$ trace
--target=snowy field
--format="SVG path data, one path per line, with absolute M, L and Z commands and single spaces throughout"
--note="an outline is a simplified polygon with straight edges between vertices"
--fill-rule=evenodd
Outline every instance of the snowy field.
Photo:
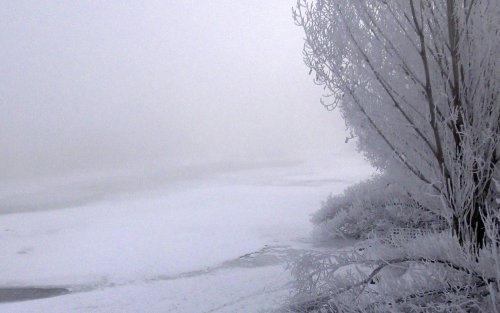
M 327 162 L 258 164 L 253 166 L 234 165 L 228 171 L 219 166 L 203 167 L 187 167 L 175 170 L 125 171 L 110 173 L 95 173 L 27 182 L 5 183 L 0 186 L 0 238 L 1 242 L 0 287 L 56 287 L 69 289 L 68 294 L 43 299 L 0 303 L 0 312 L 53 313 L 80 312 L 98 313 L 233 312 L 261 312 L 278 306 L 288 294 L 289 274 L 283 270 L 284 260 L 302 249 L 309 249 L 310 214 L 316 210 L 329 193 L 338 193 L 348 185 L 368 176 L 372 171 L 362 160 L 336 158 Z

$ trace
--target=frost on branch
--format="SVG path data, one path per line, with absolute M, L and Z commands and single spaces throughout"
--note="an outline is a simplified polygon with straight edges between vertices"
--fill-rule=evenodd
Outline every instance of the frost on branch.
M 322 305 L 303 310 L 313 312 L 499 312 L 500 238 L 499 193 L 495 186 L 500 174 L 500 0 L 299 0 L 294 11 L 295 22 L 305 30 L 304 62 L 315 74 L 316 83 L 324 86 L 335 99 L 328 99 L 342 114 L 360 149 L 369 160 L 397 190 L 386 189 L 385 196 L 375 185 L 383 185 L 380 178 L 352 187 L 343 195 L 330 198 L 313 218 L 321 237 L 329 239 L 340 236 L 363 238 L 367 229 L 376 229 L 380 222 L 393 221 L 386 211 L 396 202 L 404 202 L 408 220 L 428 214 L 447 222 L 448 230 L 441 233 L 424 233 L 419 246 L 403 240 L 397 246 L 376 242 L 366 248 L 366 253 L 379 250 L 378 254 L 364 255 L 364 262 L 358 256 L 347 262 L 353 265 L 367 263 L 375 268 L 359 280 L 337 276 L 324 268 L 333 269 L 339 264 L 336 254 L 331 262 L 320 259 L 310 263 L 309 270 L 295 270 L 299 282 L 306 282 L 307 275 L 314 273 L 309 292 L 299 288 L 297 293 Z M 384 273 L 388 268 L 412 268 L 412 278 L 406 286 L 398 279 Z
M 339 97 L 338 107 L 358 142 L 359 148 L 375 166 L 383 170 L 390 168 L 394 172 L 400 171 L 398 183 L 406 188 L 417 202 L 426 203 L 432 196 L 443 203 L 438 213 L 452 224 L 461 240 L 472 240 L 465 237 L 469 228 L 474 229 L 478 245 L 482 244 L 484 229 L 480 216 L 486 204 L 492 201 L 492 179 L 499 160 L 500 121 L 500 57 L 500 5 L 498 0 L 455 1 L 393 0 L 320 0 L 314 1 L 300 0 L 294 12 L 297 24 L 303 27 L 306 37 L 304 59 L 308 67 L 314 71 L 317 82 Z

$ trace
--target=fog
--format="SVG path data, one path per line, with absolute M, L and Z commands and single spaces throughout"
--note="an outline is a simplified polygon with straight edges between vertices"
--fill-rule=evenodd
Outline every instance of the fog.
M 0 13 L 0 165 L 3 180 L 57 174 L 91 168 L 114 168 L 160 161 L 170 164 L 182 162 L 248 162 L 272 160 L 301 160 L 313 157 L 353 153 L 353 146 L 345 144 L 345 126 L 338 112 L 329 112 L 318 103 L 323 90 L 314 84 L 302 59 L 303 33 L 294 23 L 290 13 L 295 1 L 281 0 L 266 1 L 256 0 L 239 1 L 219 0 L 215 1 L 135 1 L 68 1 L 52 2 L 26 1 L 4 1 Z
M 132 1 L 7 1 L 3 1 L 0 13 L 0 234 L 2 241 L 2 260 L 0 264 L 0 312 L 33 312 L 125 312 L 261 312 L 277 308 L 291 293 L 291 276 L 283 267 L 290 257 L 312 252 L 310 216 L 331 193 L 337 193 L 374 172 L 356 153 L 352 142 L 345 144 L 346 128 L 339 112 L 329 112 L 319 103 L 323 90 L 315 84 L 302 59 L 303 31 L 293 23 L 291 8 L 296 0 Z

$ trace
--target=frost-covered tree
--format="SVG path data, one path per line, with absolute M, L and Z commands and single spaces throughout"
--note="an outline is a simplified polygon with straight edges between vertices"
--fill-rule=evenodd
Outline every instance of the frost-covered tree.
M 324 86 L 328 93 L 323 103 L 329 108 L 339 107 L 350 130 L 357 139 L 359 147 L 373 164 L 382 169 L 399 167 L 402 185 L 419 202 L 424 203 L 430 198 L 439 199 L 442 203 L 436 213 L 448 220 L 462 244 L 473 243 L 472 247 L 482 247 L 485 239 L 485 217 L 492 207 L 499 208 L 495 202 L 493 178 L 499 170 L 500 147 L 500 0 L 299 0 L 294 12 L 295 21 L 305 30 L 304 60 L 315 76 L 316 83 Z

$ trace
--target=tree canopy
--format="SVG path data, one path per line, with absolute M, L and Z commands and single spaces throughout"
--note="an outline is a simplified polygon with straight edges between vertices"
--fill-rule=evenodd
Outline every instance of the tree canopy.
M 473 240 L 481 247 L 484 237 L 483 217 L 488 206 L 494 206 L 493 178 L 498 174 L 500 147 L 500 0 L 404 0 L 299 0 L 294 13 L 295 22 L 305 30 L 304 60 L 315 76 L 316 83 L 324 86 L 327 93 L 323 102 L 328 109 L 339 108 L 360 148 L 374 165 L 382 169 L 398 168 L 401 176 L 400 182 L 414 198 L 425 206 L 430 202 L 441 202 L 436 213 L 446 218 L 453 227 L 461 240 Z

